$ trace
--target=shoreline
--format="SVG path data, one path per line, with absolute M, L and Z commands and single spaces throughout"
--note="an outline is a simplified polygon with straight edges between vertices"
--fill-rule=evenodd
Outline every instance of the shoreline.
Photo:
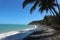
M 7 40 L 10 36 L 13 37 L 12 39 L 14 39 L 15 37 L 12 36 L 15 36 L 16 35 L 17 36 L 19 34 L 20 36 L 24 36 L 24 35 L 27 36 L 33 32 L 35 28 L 32 28 L 32 29 L 25 29 L 21 31 L 10 31 L 10 32 L 2 33 L 2 34 L 0 34 L 0 40 Z M 28 34 L 27 34 L 28 33 Z M 18 36 L 19 37 L 19 36 Z M 17 39 L 17 38 L 16 39 Z M 21 38 L 22 39 L 22 38 Z M 10 39 L 9 40 L 10 40 Z
M 4 35 L 2 34 L 0 35 L 1 36 L 0 38 L 0 40 L 30 40 L 31 39 L 31 40 L 34 40 L 35 39 L 37 40 L 38 37 L 40 39 L 40 36 L 42 39 L 43 37 L 45 38 L 45 35 L 46 37 L 52 37 L 52 35 L 54 35 L 55 34 L 55 31 L 48 26 L 40 25 L 40 28 L 39 25 L 35 25 L 35 28 L 32 28 L 32 29 L 25 29 L 23 31 L 12 31 L 4 34 Z M 5 34 L 6 36 L 4 36 Z M 48 29 L 47 29 L 48 28 Z M 3 36 L 2 35 L 3 35 Z
M 20 32 L 16 31 L 10 31 L 12 32 L 8 32 L 0 34 L 0 40 L 8 36 L 14 35 Z

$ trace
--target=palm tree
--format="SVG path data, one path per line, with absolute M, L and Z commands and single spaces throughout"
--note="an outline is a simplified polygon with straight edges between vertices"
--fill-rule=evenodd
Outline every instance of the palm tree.
M 34 4 L 30 10 L 30 12 L 31 14 L 33 10 L 34 11 L 38 5 L 38 7 L 40 12 L 42 13 L 44 11 L 49 12 L 47 11 L 51 11 L 54 15 L 55 14 L 59 13 L 55 10 L 55 6 L 56 8 L 57 6 L 56 0 L 25 0 L 23 3 L 23 9 L 27 4 L 31 3 L 35 3 Z

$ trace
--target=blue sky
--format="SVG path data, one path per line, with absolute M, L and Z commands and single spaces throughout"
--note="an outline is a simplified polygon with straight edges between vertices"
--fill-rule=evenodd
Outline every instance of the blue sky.
M 30 5 L 27 5 L 24 10 L 22 6 L 23 0 L 0 0 L 0 24 L 27 24 L 32 21 L 37 20 L 39 20 L 43 19 L 44 15 L 46 15 L 45 12 L 43 12 L 44 14 L 41 15 L 38 11 L 38 7 L 33 13 L 34 14 L 30 14 L 30 11 L 29 11 L 31 7 Z M 59 1 L 60 0 L 58 0 L 58 1 Z

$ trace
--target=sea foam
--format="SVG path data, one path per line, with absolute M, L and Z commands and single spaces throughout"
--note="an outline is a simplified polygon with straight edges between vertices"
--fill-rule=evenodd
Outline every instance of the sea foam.
M 16 31 L 12 31 L 10 32 L 0 34 L 0 40 L 8 36 L 14 35 L 20 32 Z
M 25 29 L 21 31 L 12 31 L 0 34 L 0 40 L 4 39 L 6 37 L 18 34 L 19 33 L 24 33 L 30 30 L 34 30 L 36 28 L 33 28 L 29 29 Z

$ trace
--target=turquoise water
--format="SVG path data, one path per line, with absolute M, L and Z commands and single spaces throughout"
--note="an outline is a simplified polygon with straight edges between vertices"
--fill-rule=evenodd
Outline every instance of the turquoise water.
M 30 25 L 21 25 L 9 24 L 0 24 L 0 33 L 3 33 L 11 31 L 20 31 L 26 29 L 35 28 Z

